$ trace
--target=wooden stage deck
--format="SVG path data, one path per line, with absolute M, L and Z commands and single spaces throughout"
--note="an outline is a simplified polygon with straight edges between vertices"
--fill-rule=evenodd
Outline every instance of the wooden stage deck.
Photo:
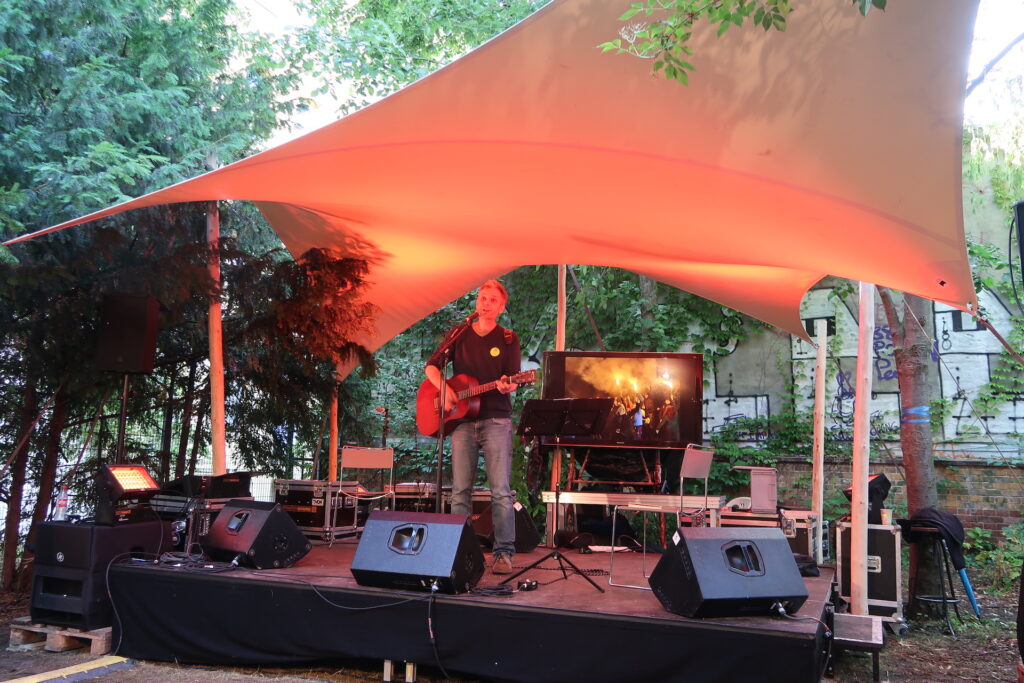
M 552 681 L 701 680 L 762 680 L 819 681 L 832 645 L 822 621 L 828 621 L 834 572 L 823 566 L 820 577 L 804 578 L 810 596 L 792 620 L 770 615 L 693 620 L 667 612 L 650 591 L 608 586 L 609 554 L 565 550 L 565 556 L 592 577 L 605 591 L 600 593 L 579 574 L 564 578 L 554 558 L 519 578 L 537 580 L 538 589 L 504 596 L 490 592 L 502 578 L 486 572 L 474 591 L 456 596 L 360 587 L 349 571 L 356 544 L 342 541 L 332 547 L 318 546 L 292 567 L 279 570 L 232 569 L 218 572 L 202 564 L 190 568 L 135 560 L 110 567 L 110 589 L 117 615 L 113 638 L 116 654 L 143 659 L 206 664 L 263 664 L 355 658 L 407 661 L 444 667 L 448 672 L 494 680 Z M 640 555 L 620 552 L 615 561 L 616 583 L 643 583 Z M 543 547 L 515 557 L 514 565 L 522 568 L 551 551 Z

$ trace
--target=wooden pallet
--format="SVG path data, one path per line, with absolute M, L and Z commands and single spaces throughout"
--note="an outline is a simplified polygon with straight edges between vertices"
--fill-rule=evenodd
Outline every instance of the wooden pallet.
M 87 647 L 91 655 L 104 655 L 111 651 L 111 626 L 88 631 L 73 628 L 31 623 L 30 617 L 24 616 L 12 620 L 8 650 L 12 651 L 41 648 L 51 652 L 62 652 Z

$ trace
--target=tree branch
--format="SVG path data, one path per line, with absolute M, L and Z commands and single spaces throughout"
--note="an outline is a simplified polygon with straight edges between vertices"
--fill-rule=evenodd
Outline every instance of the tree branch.
M 1018 43 L 1024 40 L 1024 33 L 1021 33 L 1003 48 L 997 55 L 997 56 L 985 65 L 977 77 L 969 83 L 965 90 L 965 99 L 972 93 L 974 89 L 984 81 L 988 74 L 1005 55 Z
M 904 330 L 895 307 L 891 290 L 884 287 L 878 287 L 877 291 L 890 327 L 890 334 L 897 346 L 902 346 L 904 338 Z
M 1012 347 L 1009 343 L 990 323 L 986 318 L 972 311 L 973 317 L 992 333 L 1014 359 L 1024 367 L 1024 357 Z

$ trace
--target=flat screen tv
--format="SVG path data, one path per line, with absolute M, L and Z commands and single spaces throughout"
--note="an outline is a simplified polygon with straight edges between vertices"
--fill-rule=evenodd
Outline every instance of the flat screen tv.
M 610 413 L 601 432 L 593 435 L 560 437 L 559 442 L 564 444 L 638 448 L 682 448 L 691 443 L 702 443 L 702 405 L 703 359 L 701 354 L 679 353 L 547 351 L 544 358 L 542 392 L 542 399 L 579 398 L 585 399 L 606 398 L 613 399 Z

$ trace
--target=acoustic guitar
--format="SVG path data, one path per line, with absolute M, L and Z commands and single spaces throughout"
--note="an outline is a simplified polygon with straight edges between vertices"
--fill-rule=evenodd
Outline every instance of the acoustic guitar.
M 497 387 L 498 380 L 480 385 L 477 380 L 468 374 L 461 374 L 448 379 L 448 385 L 456 392 L 457 400 L 455 405 L 447 408 L 444 420 L 444 436 L 450 434 L 459 423 L 474 419 L 480 411 L 480 395 Z M 424 380 L 417 393 L 416 412 L 416 422 L 419 432 L 426 436 L 437 436 L 440 422 L 439 407 L 440 391 L 428 380 Z M 517 384 L 530 384 L 536 381 L 536 370 L 528 370 L 508 377 L 506 381 Z

